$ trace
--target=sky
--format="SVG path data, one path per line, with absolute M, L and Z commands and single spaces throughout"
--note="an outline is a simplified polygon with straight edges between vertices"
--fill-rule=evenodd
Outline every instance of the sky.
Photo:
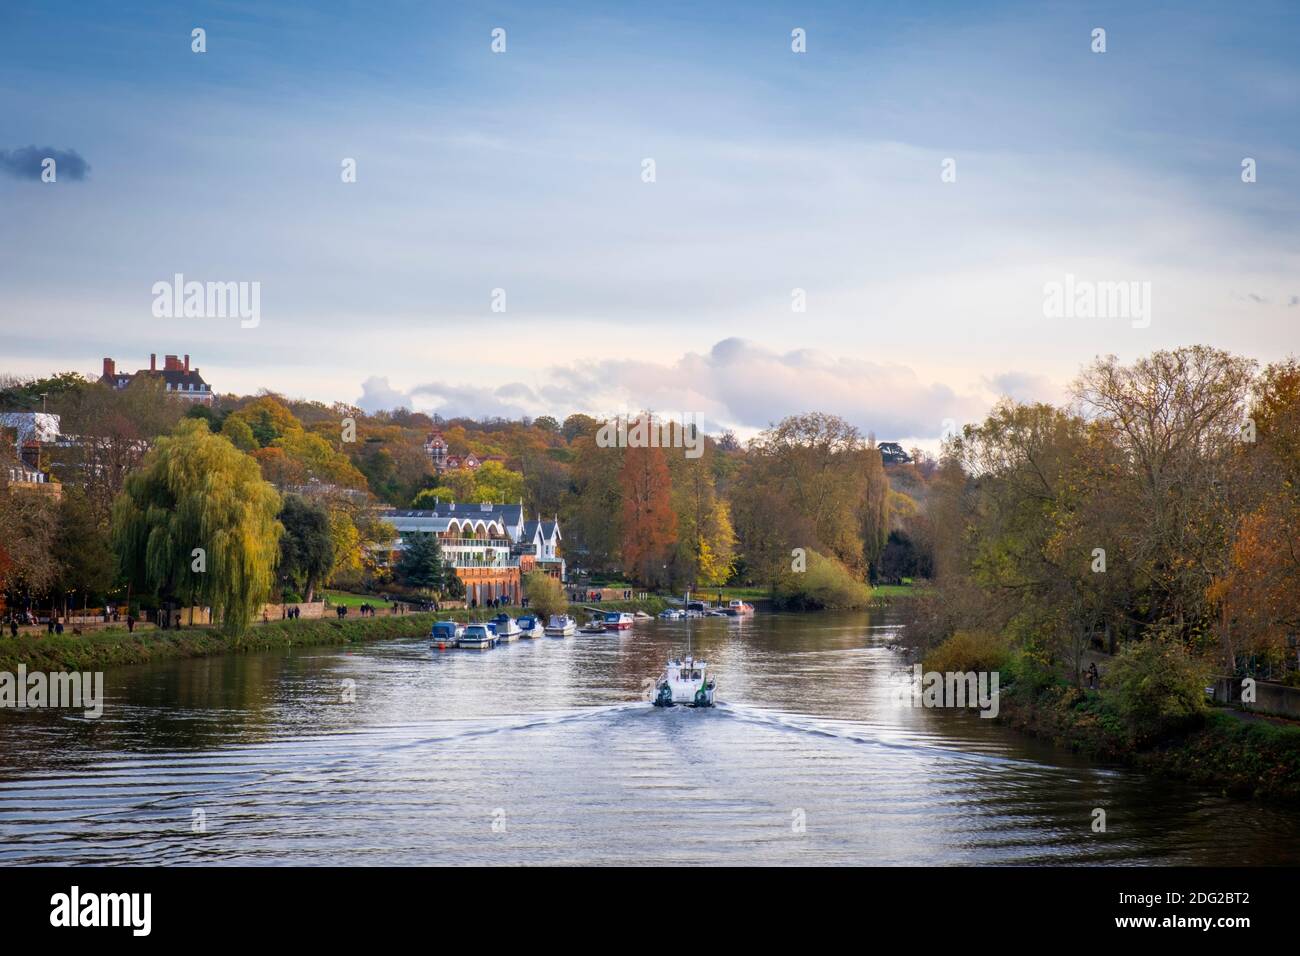
M 1269 362 L 1300 352 L 1300 3 L 675 3 L 125 3 L 0 4 L 0 371 L 27 376 L 71 369 L 97 375 L 106 355 L 128 372 L 148 365 L 149 354 L 187 354 L 216 392 L 278 391 L 293 397 L 478 416 L 610 415 L 650 408 L 747 435 L 786 415 L 812 410 L 838 413 L 879 438 L 932 447 L 947 428 L 980 418 L 997 398 L 1063 401 L 1078 369 L 1101 354 L 1132 360 L 1153 350 L 1203 342 Z M 258 282 L 259 318 L 155 315 L 155 282 Z M 1148 315 L 1047 314 L 1046 289 L 1076 283 L 1140 283 L 1151 296 Z M 56 159 L 57 181 L 41 181 L 43 158 Z M 193 52 L 193 29 L 205 30 L 206 52 Z

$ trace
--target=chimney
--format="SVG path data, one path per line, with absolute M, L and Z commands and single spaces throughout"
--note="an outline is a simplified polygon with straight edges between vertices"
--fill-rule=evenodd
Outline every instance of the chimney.
M 179 371 L 181 368 L 179 360 L 176 355 L 166 355 L 165 358 L 164 371 Z
M 184 371 L 190 371 L 190 357 L 187 353 L 184 357 Z
M 156 371 L 156 353 L 151 353 L 150 360 L 150 371 Z
M 103 378 L 113 379 L 115 375 L 115 364 L 114 360 L 108 357 L 103 357 Z

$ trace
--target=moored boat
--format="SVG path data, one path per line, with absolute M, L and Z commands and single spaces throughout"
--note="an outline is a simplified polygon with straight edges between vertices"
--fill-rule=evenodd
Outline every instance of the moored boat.
M 458 640 L 458 646 L 463 648 L 482 649 L 494 647 L 497 641 L 496 635 L 484 624 L 468 624 Z
M 660 620 L 681 620 L 685 619 L 687 615 L 684 610 L 675 608 L 669 608 L 660 612 L 658 616 Z
M 573 636 L 577 631 L 577 623 L 570 615 L 551 615 L 544 630 L 547 637 L 566 637 Z
M 463 635 L 464 627 L 456 621 L 435 621 L 430 634 L 431 644 L 441 649 L 451 646 L 456 646 L 458 639 Z
M 545 636 L 545 629 L 539 617 L 532 615 L 522 615 L 516 620 L 521 632 L 520 637 L 527 639 L 536 639 Z
M 603 617 L 603 626 L 605 630 L 624 630 L 632 628 L 634 621 L 633 615 L 627 612 L 611 611 L 605 613 Z
M 741 600 L 731 600 L 724 612 L 729 616 L 745 616 L 754 614 L 754 607 Z
M 578 633 L 589 634 L 604 634 L 606 630 L 602 615 L 598 613 L 593 613 L 589 620 L 578 628 Z
M 492 622 L 498 642 L 514 642 L 521 636 L 522 631 L 518 623 L 506 613 L 501 613 L 494 618 Z

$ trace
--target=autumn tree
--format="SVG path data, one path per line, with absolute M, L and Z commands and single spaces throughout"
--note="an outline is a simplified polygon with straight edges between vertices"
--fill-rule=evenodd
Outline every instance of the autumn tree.
M 641 582 L 652 586 L 667 583 L 666 567 L 677 538 L 677 522 L 671 501 L 671 481 L 663 449 L 658 447 L 630 447 L 625 450 L 619 474 L 619 484 L 622 494 L 622 534 L 620 551 L 625 571 Z
M 113 508 L 112 541 L 123 573 L 139 591 L 156 594 L 167 607 L 175 600 L 210 606 L 227 634 L 240 636 L 268 597 L 272 588 L 283 528 L 276 518 L 281 502 L 274 488 L 263 480 L 256 462 L 198 420 L 183 420 L 171 435 L 159 439 L 138 470 L 130 475 Z

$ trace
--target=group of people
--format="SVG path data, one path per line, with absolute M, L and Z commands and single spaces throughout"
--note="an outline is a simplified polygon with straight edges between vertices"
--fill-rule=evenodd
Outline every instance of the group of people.
M 296 605 L 282 608 L 282 619 L 296 619 L 300 618 L 301 612 L 301 608 Z
M 510 599 L 505 596 L 484 599 L 483 607 L 492 609 L 510 606 Z M 470 608 L 477 608 L 479 605 L 477 598 L 470 600 Z M 527 597 L 521 600 L 521 607 L 527 607 L 528 603 Z M 436 604 L 434 610 L 438 610 Z

